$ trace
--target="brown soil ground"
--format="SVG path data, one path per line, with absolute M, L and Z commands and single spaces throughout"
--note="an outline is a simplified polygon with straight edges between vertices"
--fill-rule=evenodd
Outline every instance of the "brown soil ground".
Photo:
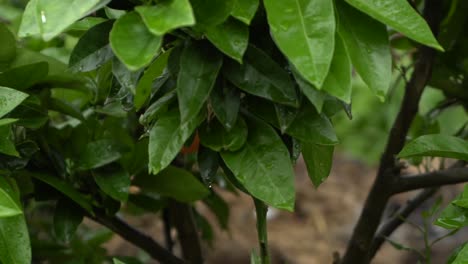
M 296 209 L 294 214 L 273 209 L 269 210 L 268 234 L 273 263 L 306 264 L 313 264 L 332 263 L 334 252 L 343 253 L 354 225 L 359 215 L 363 202 L 374 178 L 375 170 L 342 155 L 336 155 L 332 172 L 326 182 L 321 185 L 319 189 L 315 189 L 308 178 L 304 163 L 300 160 L 296 167 L 296 182 L 297 194 Z M 249 263 L 250 250 L 257 247 L 254 207 L 250 198 L 244 195 L 237 196 L 228 192 L 217 190 L 231 207 L 229 227 L 230 232 L 221 230 L 218 226 L 211 212 L 201 204 L 197 204 L 198 211 L 207 217 L 214 227 L 215 237 L 212 247 L 205 244 L 204 249 L 207 263 L 214 264 L 238 264 Z M 406 251 L 398 251 L 386 243 L 372 263 L 379 264 L 417 263 L 416 255 Z M 139 217 L 125 216 L 126 220 L 147 233 L 152 234 L 155 239 L 162 242 L 162 224 L 157 215 L 146 215 Z M 419 249 L 423 248 L 423 239 L 421 234 L 409 224 L 405 224 L 392 236 L 392 240 Z M 433 264 L 445 263 L 450 251 L 463 241 L 463 234 L 439 243 L 433 253 Z M 106 246 L 111 254 L 125 255 L 135 255 L 139 254 L 138 250 L 116 236 Z M 460 186 L 444 188 L 441 192 L 446 202 L 460 191 Z M 406 202 L 413 193 L 394 197 L 390 205 L 394 208 Z M 439 228 L 433 227 L 430 234 L 435 238 L 446 232 Z M 414 213 L 410 220 L 417 224 L 421 223 L 420 211 Z M 430 207 L 434 200 L 427 202 L 426 207 Z M 174 250 L 178 253 L 178 247 Z

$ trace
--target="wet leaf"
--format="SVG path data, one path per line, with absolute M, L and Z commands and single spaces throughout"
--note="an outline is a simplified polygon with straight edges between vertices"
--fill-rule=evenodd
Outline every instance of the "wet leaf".
M 167 0 L 158 2 L 155 6 L 139 6 L 134 9 L 141 15 L 144 22 L 151 33 L 161 36 L 168 32 L 181 27 L 191 26 L 195 24 L 195 20 L 192 8 L 189 0 Z
M 308 81 L 320 89 L 326 77 L 330 67 L 334 51 L 335 25 L 335 21 L 333 1 L 327 0 L 284 0 L 280 1 L 276 0 L 265 0 L 264 3 L 267 15 L 271 33 L 278 47 L 292 63 L 297 69 L 300 74 Z
M 159 51 L 163 37 L 152 34 L 147 28 L 139 14 L 135 12 L 129 12 L 116 21 L 110 33 L 110 44 L 115 54 L 130 70 L 135 71 L 149 64 L 151 61 Z

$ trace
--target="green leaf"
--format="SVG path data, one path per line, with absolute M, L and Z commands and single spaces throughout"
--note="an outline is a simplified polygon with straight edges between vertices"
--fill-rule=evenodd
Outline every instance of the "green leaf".
M 122 147 L 113 140 L 107 139 L 102 139 L 100 140 L 94 141 L 87 144 L 82 151 L 76 165 L 78 170 L 87 170 L 96 168 L 104 166 L 117 160 L 122 156 Z
M 372 1 L 364 0 L 346 0 L 346 2 L 377 20 L 378 20 L 387 25 L 402 33 L 408 37 L 416 41 L 439 50 L 443 51 L 443 49 L 436 40 L 426 22 L 406 0 L 376 0 Z
M 206 186 L 211 187 L 216 178 L 219 167 L 219 154 L 211 149 L 202 146 L 198 148 L 197 156 L 197 160 L 199 172 L 203 182 Z
M 231 13 L 232 16 L 241 21 L 247 25 L 250 25 L 250 23 L 254 17 L 259 5 L 259 0 L 237 0 Z
M 135 178 L 134 184 L 141 187 L 144 192 L 155 192 L 159 194 L 173 198 L 181 202 L 193 202 L 204 198 L 209 194 L 209 190 L 199 181 L 189 171 L 172 166 L 169 166 L 155 175 L 140 175 Z
M 197 24 L 196 25 L 197 27 L 206 28 L 220 24 L 226 20 L 229 16 L 235 4 L 235 0 L 212 1 L 210 0 L 190 0 L 195 16 Z
M 218 52 L 214 51 L 207 44 L 198 42 L 199 43 L 192 43 L 185 47 L 181 55 L 180 64 L 180 70 L 177 81 L 177 92 L 181 117 L 181 122 L 184 123 L 194 118 L 199 113 L 208 97 L 214 85 L 222 64 L 222 57 Z
M 345 3 L 340 1 L 336 1 L 339 18 L 338 31 L 345 45 L 353 65 L 366 84 L 374 91 L 379 98 L 383 101 L 388 90 L 392 79 L 392 61 L 387 30 L 385 26 L 364 14 L 356 10 Z
M 242 63 L 242 58 L 247 48 L 249 40 L 249 27 L 237 20 L 231 18 L 223 23 L 213 27 L 208 28 L 205 32 L 206 36 L 217 48 L 230 57 L 234 59 L 240 63 Z
M 103 22 L 107 21 L 107 19 L 100 17 L 86 17 L 72 24 L 67 30 L 67 32 L 75 33 L 76 32 L 80 33 L 83 32 L 87 31 L 93 27 Z
M 130 70 L 135 71 L 149 64 L 153 58 L 159 51 L 162 41 L 162 37 L 154 35 L 148 30 L 140 16 L 135 12 L 129 12 L 116 21 L 110 33 L 110 44 L 115 54 Z
M 85 16 L 101 8 L 111 1 L 109 0 L 70 0 L 66 1 L 60 0 L 30 0 L 27 5 L 23 15 L 18 35 L 20 37 L 25 37 L 33 35 L 39 35 L 46 41 L 48 41 L 55 37 L 65 30 L 76 21 Z
M 134 9 L 141 15 L 144 22 L 151 33 L 161 36 L 168 32 L 181 27 L 191 26 L 195 24 L 195 20 L 192 8 L 190 4 L 189 0 L 166 0 L 164 1 L 159 1 L 155 6 L 138 6 Z
M 151 94 L 151 90 L 152 86 L 154 80 L 162 74 L 167 64 L 169 56 L 171 53 L 172 49 L 160 54 L 156 59 L 145 71 L 143 75 L 139 81 L 136 88 L 136 93 L 134 99 L 134 104 L 137 112 L 144 104 L 148 98 Z
M 305 164 L 306 164 L 308 174 L 315 187 L 318 188 L 321 183 L 329 176 L 331 169 L 333 160 L 333 156 L 334 146 L 323 146 L 312 143 L 302 142 L 302 152 Z
M 227 131 L 231 130 L 236 122 L 238 116 L 240 104 L 240 92 L 228 82 L 224 82 L 223 84 L 215 87 L 210 95 L 210 104 L 212 108 L 214 113 L 218 119 L 223 125 Z
M 147 126 L 152 123 L 153 120 L 157 118 L 159 114 L 163 113 L 167 109 L 168 105 L 174 101 L 176 97 L 176 92 L 177 91 L 173 90 L 164 95 L 150 105 L 142 116 L 140 116 L 140 123 L 146 126 Z
M 4 119 L 0 119 L 0 127 L 3 126 L 4 126 L 14 123 L 18 121 L 18 119 L 12 118 L 2 118 Z
M 47 78 L 49 65 L 45 62 L 38 62 L 12 68 L 0 73 L 0 86 L 8 87 L 19 90 L 25 90 L 32 87 L 33 85 L 42 81 Z M 27 76 L 27 78 L 24 77 Z
M 113 264 L 125 264 L 125 263 L 116 258 L 113 258 Z
M 271 33 L 277 45 L 305 79 L 320 89 L 328 73 L 332 59 L 334 50 L 335 24 L 333 1 L 327 0 L 265 0 L 264 2 Z
M 5 87 L 0 86 L 0 118 L 4 116 L 20 104 L 28 97 L 28 94 L 12 89 Z
M 243 146 L 246 141 L 248 132 L 246 123 L 242 118 L 238 118 L 236 124 L 230 131 L 226 131 L 220 122 L 216 119 L 211 120 L 209 123 L 205 123 L 199 130 L 200 142 L 205 146 L 213 150 L 218 152 L 223 150 L 232 151 L 237 151 Z
M 107 194 L 111 197 L 119 201 L 125 202 L 128 198 L 130 183 L 131 185 L 130 176 L 127 171 L 122 169 L 117 170 L 107 171 L 101 170 L 97 171 L 93 171 L 92 175 L 94 176 L 94 180 L 102 191 Z
M 304 104 L 298 113 L 295 119 L 289 126 L 286 130 L 286 133 L 304 142 L 313 143 L 323 145 L 334 145 L 338 144 L 338 140 L 333 127 L 330 121 L 325 114 L 318 114 L 316 110 L 309 104 Z
M 466 243 L 457 251 L 455 256 L 451 257 L 452 260 L 450 260 L 446 263 L 449 264 L 464 264 L 468 263 L 468 244 Z
M 109 35 L 114 22 L 112 19 L 99 24 L 91 28 L 81 37 L 71 53 L 69 61 L 69 66 L 72 71 L 88 72 L 98 68 L 113 57 L 112 51 L 109 45 Z
M 297 71 L 298 70 L 293 69 L 293 74 L 298 85 L 300 89 L 311 103 L 313 104 L 319 114 L 320 112 L 321 114 L 324 103 L 328 96 L 326 92 L 318 90 L 311 84 L 302 77 Z
M 244 62 L 242 65 L 232 61 L 228 61 L 223 69 L 224 76 L 231 82 L 239 88 L 247 92 L 267 99 L 279 103 L 296 107 L 298 106 L 297 95 L 293 84 L 287 72 L 280 67 L 276 62 L 260 49 L 250 46 L 246 52 Z
M 16 56 L 16 40 L 12 32 L 2 23 L 0 23 L 0 40 L 1 38 L 0 47 L 0 71 L 1 73 Z
M 67 199 L 61 199 L 57 201 L 55 209 L 53 221 L 54 221 L 54 230 L 55 236 L 60 242 L 65 243 L 69 243 L 73 237 L 78 227 L 83 220 L 83 214 L 80 208 L 76 206 L 76 204 L 72 202 Z
M 449 204 L 441 213 L 437 219 L 435 223 L 437 225 L 447 229 L 456 229 L 468 226 L 468 210 L 464 208 L 459 207 L 452 204 Z
M 10 185 L 5 177 L 6 176 L 1 176 L 0 179 L 0 219 L 5 217 L 9 217 L 19 215 L 23 213 L 21 208 L 17 202 L 16 202 L 14 197 L 16 196 L 13 189 Z
M 398 155 L 398 157 L 403 158 L 422 156 L 444 157 L 464 160 L 468 160 L 468 142 L 460 138 L 455 137 L 446 135 L 438 134 L 431 134 L 422 136 L 415 139 L 406 144 L 403 149 Z
M 190 137 L 197 126 L 203 121 L 205 117 L 204 113 L 201 113 L 193 119 L 183 124 L 180 121 L 180 115 L 178 111 L 171 111 L 162 114 L 158 120 L 151 129 L 149 133 L 149 171 L 154 174 L 158 173 L 163 169 L 167 167 L 177 155 L 183 146 L 186 140 Z
M 280 138 L 273 128 L 259 119 L 247 119 L 249 133 L 247 141 L 239 151 L 235 152 L 222 151 L 221 155 L 226 164 L 233 173 L 235 177 L 244 188 L 248 190 L 250 194 L 259 199 L 274 207 L 293 211 L 295 199 L 294 180 L 294 174 L 288 151 Z
M 9 125 L 5 125 L 0 127 L 0 153 L 6 154 L 6 155 L 19 157 L 19 153 L 17 151 L 14 143 L 12 139 L 12 133 L 11 126 Z M 4 120 L 6 119 L 1 119 Z
M 68 183 L 58 178 L 44 173 L 34 172 L 35 173 L 29 172 L 24 172 L 24 174 L 28 176 L 33 177 L 51 186 L 68 197 L 79 205 L 88 212 L 92 212 L 92 208 L 90 200 L 86 197 L 76 190 Z
M 351 101 L 351 91 L 352 87 L 351 83 L 352 71 L 351 62 L 348 55 L 346 48 L 339 34 L 336 34 L 335 41 L 335 49 L 331 65 L 327 76 L 323 84 L 322 89 L 328 93 L 349 104 Z
M 28 264 L 32 263 L 32 258 L 31 247 L 28 230 L 26 223 L 25 218 L 23 214 L 19 215 L 13 216 L 12 217 L 0 218 L 0 261 L 5 264 Z

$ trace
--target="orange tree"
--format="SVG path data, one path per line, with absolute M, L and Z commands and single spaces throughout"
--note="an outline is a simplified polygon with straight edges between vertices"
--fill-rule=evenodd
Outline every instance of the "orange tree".
M 206 204 L 215 214 L 221 227 L 227 228 L 229 208 L 212 186 L 245 193 L 251 196 L 256 207 L 259 248 L 252 253 L 252 263 L 269 263 L 266 217 L 268 206 L 294 212 L 295 197 L 293 164 L 302 152 L 310 178 L 317 188 L 330 173 L 334 146 L 339 142 L 333 127 L 333 117 L 343 112 L 351 116 L 352 81 L 358 75 L 374 94 L 384 102 L 396 75 L 406 81 L 401 107 L 390 131 L 377 175 L 347 248 L 337 263 L 369 263 L 384 241 L 414 209 L 443 185 L 468 181 L 464 160 L 468 159 L 466 120 L 459 120 L 459 130 L 454 136 L 439 132 L 437 115 L 454 105 L 466 105 L 468 95 L 466 82 L 468 53 L 465 27 L 468 4 L 461 0 L 334 0 L 54 0 L 2 1 L 0 8 L 0 262 L 5 264 L 47 261 L 51 263 L 138 263 L 137 259 L 111 259 L 100 246 L 111 234 L 75 234 L 84 216 L 101 224 L 163 263 L 203 263 L 200 238 L 210 239 L 210 226 L 192 205 L 196 200 Z M 160 212 L 165 224 L 167 245 L 163 246 L 119 217 L 120 212 Z M 451 167 L 418 175 L 401 176 L 402 157 L 417 165 L 424 156 L 458 159 Z M 438 224 L 457 230 L 468 223 L 460 220 L 466 213 L 467 204 L 463 194 L 441 214 Z M 395 194 L 425 188 L 423 192 L 387 220 L 381 219 L 389 197 Z M 445 98 L 426 115 L 418 115 L 418 103 L 427 85 L 443 90 Z M 171 229 L 177 230 L 182 256 L 172 253 Z M 463 263 L 466 248 L 462 247 L 451 259 L 451 263 Z

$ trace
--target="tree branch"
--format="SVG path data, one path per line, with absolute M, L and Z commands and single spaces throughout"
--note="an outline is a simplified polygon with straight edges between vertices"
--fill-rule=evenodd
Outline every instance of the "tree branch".
M 432 68 L 435 56 L 435 51 L 427 47 L 421 47 L 419 57 L 410 80 L 405 87 L 405 93 L 400 110 L 391 130 L 375 181 L 366 200 L 359 219 L 356 225 L 341 264 L 369 263 L 371 258 L 369 252 L 374 235 L 378 227 L 387 203 L 392 193 L 389 187 L 393 185 L 395 181 L 395 176 L 399 174 L 400 169 L 395 167 L 395 155 L 399 153 L 403 146 L 410 126 L 414 118 L 418 111 L 418 106 L 423 90 L 431 76 L 432 72 Z M 437 30 L 440 20 L 441 1 L 437 0 L 426 0 L 423 16 L 426 20 L 435 34 L 437 36 Z
M 468 182 L 468 167 L 462 168 L 450 168 L 445 170 L 441 170 L 412 176 L 401 177 L 396 183 L 394 193 L 400 193 L 420 189 L 424 188 L 439 187 L 445 185 L 455 184 L 464 182 Z
M 415 210 L 425 201 L 432 196 L 437 192 L 438 188 L 430 188 L 422 191 L 412 199 L 407 201 L 406 205 L 401 208 L 391 217 L 387 221 L 381 225 L 381 227 L 372 242 L 369 253 L 369 258 L 373 258 L 382 245 L 385 241 L 385 238 L 391 235 L 404 221 L 404 219 L 407 219 L 411 213 Z
M 194 220 L 192 209 L 190 205 L 183 203 L 171 199 L 169 203 L 170 218 L 177 230 L 177 233 L 182 250 L 183 255 L 185 259 L 189 262 L 194 264 L 203 263 L 203 259 L 200 241 L 199 236 Z
M 122 220 L 116 217 L 110 217 L 103 214 L 99 212 L 95 212 L 95 216 L 86 215 L 91 219 L 110 229 L 111 230 L 116 233 L 124 239 L 134 245 L 143 250 L 148 254 L 154 259 L 162 263 L 167 264 L 182 264 L 186 263 L 186 262 L 172 254 L 149 236 L 132 227 Z

